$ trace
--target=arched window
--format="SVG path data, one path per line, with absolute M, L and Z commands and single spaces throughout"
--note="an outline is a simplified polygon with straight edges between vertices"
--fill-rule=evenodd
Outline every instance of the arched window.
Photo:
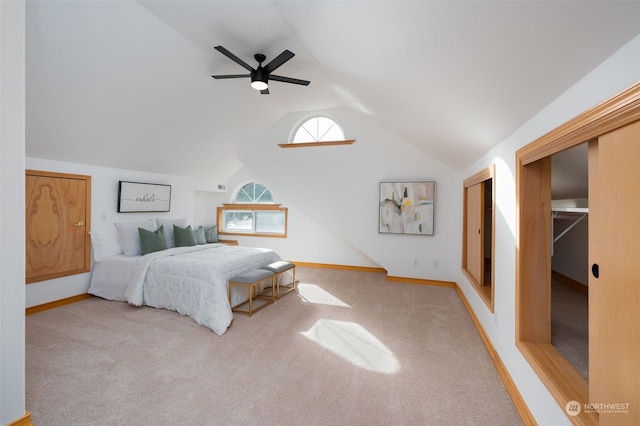
M 338 145 L 349 145 L 354 143 L 356 139 L 345 139 L 344 130 L 336 121 L 329 117 L 324 115 L 317 115 L 307 119 L 293 129 L 290 135 L 290 141 L 287 143 L 277 144 L 282 148 L 291 148 Z
M 235 235 L 281 237 L 287 237 L 287 221 L 288 209 L 273 203 L 273 195 L 266 185 L 256 182 L 250 182 L 242 186 L 237 192 L 231 204 L 224 204 L 217 208 L 218 233 L 224 235 Z
M 273 203 L 273 198 L 271 192 L 268 187 L 260 183 L 252 182 L 245 185 L 240 189 L 236 195 L 235 199 L 235 203 Z
M 316 116 L 305 121 L 299 126 L 294 135 L 293 139 L 293 143 L 318 142 L 337 141 L 341 141 L 345 140 L 344 132 L 342 128 L 337 122 L 330 118 L 325 116 Z

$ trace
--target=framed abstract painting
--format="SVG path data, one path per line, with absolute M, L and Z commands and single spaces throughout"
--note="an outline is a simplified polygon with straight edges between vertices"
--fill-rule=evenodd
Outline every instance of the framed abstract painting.
M 392 234 L 428 235 L 434 235 L 434 221 L 436 181 L 408 181 L 406 182 L 380 182 L 379 195 L 379 233 Z

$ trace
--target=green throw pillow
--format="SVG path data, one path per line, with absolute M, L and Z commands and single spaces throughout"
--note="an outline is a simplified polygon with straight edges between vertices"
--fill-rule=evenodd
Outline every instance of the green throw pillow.
M 192 229 L 190 225 L 185 228 L 180 227 L 174 224 L 174 232 L 175 246 L 178 247 L 195 246 L 196 244 L 195 237 Z
M 167 249 L 167 245 L 165 237 L 164 230 L 163 226 L 161 226 L 155 231 L 150 231 L 143 228 L 138 228 L 138 230 L 140 237 L 141 254 L 144 255 L 152 252 L 159 251 Z
M 208 244 L 207 243 L 205 235 L 205 230 L 203 226 L 198 226 L 194 231 L 195 240 L 198 245 Z
M 205 228 L 205 238 L 207 243 L 216 243 L 218 242 L 218 238 L 217 225 L 213 225 L 213 226 Z

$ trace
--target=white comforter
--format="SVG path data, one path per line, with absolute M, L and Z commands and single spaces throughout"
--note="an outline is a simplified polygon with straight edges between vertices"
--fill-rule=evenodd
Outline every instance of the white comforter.
M 233 317 L 228 298 L 228 280 L 235 275 L 264 266 L 280 259 L 279 255 L 272 250 L 221 245 L 212 246 L 179 247 L 148 254 L 137 259 L 134 266 L 134 276 L 125 293 L 126 300 L 131 304 L 138 306 L 145 305 L 172 310 L 191 317 L 198 323 L 210 328 L 218 335 L 222 335 L 230 325 Z

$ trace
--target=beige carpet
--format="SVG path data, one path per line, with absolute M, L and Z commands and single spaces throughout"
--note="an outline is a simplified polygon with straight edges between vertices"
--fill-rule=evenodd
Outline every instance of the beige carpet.
M 190 319 L 173 312 L 94 298 L 26 317 L 26 387 L 27 407 L 36 426 L 108 425 L 519 425 L 520 419 L 461 300 L 453 288 L 387 282 L 383 273 L 299 267 L 300 289 L 250 317 L 237 314 L 229 330 L 221 337 Z
M 588 380 L 589 356 L 588 349 L 588 297 L 569 287 L 552 279 L 551 317 L 552 344 L 583 377 Z

